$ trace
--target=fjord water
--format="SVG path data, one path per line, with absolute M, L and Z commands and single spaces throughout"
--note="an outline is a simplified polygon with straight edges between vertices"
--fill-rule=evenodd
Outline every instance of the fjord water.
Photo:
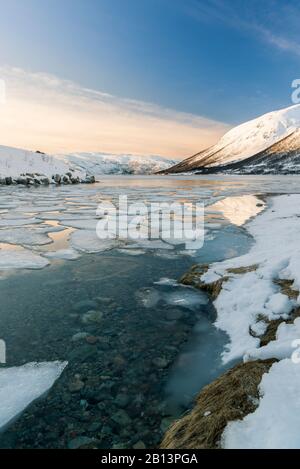
M 35 271 L 22 269 L 3 272 L 0 284 L 1 305 L 0 324 L 1 337 L 7 344 L 7 366 L 18 366 L 28 362 L 62 360 L 70 363 L 47 396 L 35 403 L 3 432 L 0 441 L 2 447 L 73 447 L 80 444 L 94 444 L 98 447 L 132 447 L 137 444 L 152 447 L 158 444 L 168 424 L 191 404 L 193 398 L 202 387 L 224 371 L 220 356 L 227 340 L 226 335 L 214 328 L 215 311 L 208 297 L 202 292 L 175 283 L 193 264 L 212 262 L 235 256 L 248 250 L 252 241 L 242 224 L 261 210 L 259 199 L 253 199 L 253 194 L 299 192 L 300 177 L 283 176 L 202 177 L 192 176 L 170 177 L 100 177 L 101 182 L 93 186 L 57 188 L 1 188 L 2 204 L 1 220 L 17 220 L 17 213 L 11 218 L 7 217 L 11 210 L 17 211 L 20 204 L 24 216 L 42 217 L 45 223 L 55 228 L 64 217 L 64 230 L 51 233 L 52 244 L 32 245 L 8 243 L 10 250 L 25 248 L 40 254 L 68 248 L 70 238 L 80 217 L 88 224 L 95 200 L 116 200 L 119 194 L 127 195 L 130 201 L 203 201 L 207 207 L 205 218 L 206 238 L 203 248 L 191 256 L 180 247 L 170 250 L 140 247 L 134 251 L 117 246 L 109 251 L 94 253 L 79 252 L 80 257 L 71 260 L 53 259 L 47 267 Z M 91 322 L 87 314 L 92 309 L 99 313 Z M 35 227 L 28 225 L 27 235 Z M 0 231 L 8 228 L 4 221 Z

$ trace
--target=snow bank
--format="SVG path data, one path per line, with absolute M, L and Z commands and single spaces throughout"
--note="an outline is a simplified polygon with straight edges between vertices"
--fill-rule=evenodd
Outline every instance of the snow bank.
M 255 243 L 247 254 L 237 258 L 213 264 L 202 277 L 203 281 L 209 283 L 227 276 L 227 280 L 223 281 L 221 291 L 214 304 L 217 310 L 216 326 L 225 331 L 231 337 L 223 356 L 223 361 L 228 362 L 233 359 L 242 358 L 246 361 L 275 358 L 280 361 L 273 364 L 268 373 L 264 373 L 259 389 L 259 397 L 257 409 L 242 420 L 229 422 L 222 436 L 221 447 L 238 449 L 275 448 L 300 448 L 300 358 L 299 354 L 300 340 L 300 317 L 290 324 L 282 322 L 278 328 L 275 339 L 261 348 L 259 336 L 265 332 L 268 320 L 287 319 L 290 313 L 299 303 L 299 297 L 295 300 L 289 299 L 274 281 L 284 279 L 292 281 L 291 288 L 296 291 L 300 289 L 300 248 L 299 243 L 300 221 L 300 194 L 278 196 L 272 198 L 270 207 L 255 219 L 249 222 L 247 229 L 254 239 Z M 242 267 L 252 267 L 248 269 L 233 270 Z
M 278 196 L 271 199 L 271 207 L 249 223 L 247 227 L 250 234 L 254 237 L 255 243 L 247 254 L 233 259 L 211 265 L 207 273 L 201 277 L 204 282 L 209 283 L 229 275 L 229 280 L 223 283 L 223 287 L 215 303 L 218 314 L 216 326 L 226 332 L 230 336 L 230 341 L 223 355 L 224 362 L 241 357 L 250 350 L 257 348 L 259 344 L 259 338 L 253 337 L 249 331 L 257 329 L 258 316 L 271 320 L 286 316 L 295 304 L 279 291 L 279 287 L 273 281 L 277 279 L 287 279 L 294 280 L 294 287 L 297 291 L 300 287 L 300 248 L 298 243 L 300 227 L 300 194 Z M 257 270 L 242 274 L 228 274 L 227 269 L 249 266 L 258 265 Z M 263 325 L 260 320 L 259 329 L 263 330 Z
M 168 159 L 158 156 L 148 156 L 138 155 L 95 153 L 73 153 L 75 154 L 63 155 L 57 155 L 58 158 L 65 162 L 65 164 L 70 165 L 81 171 L 84 171 L 95 176 L 103 174 L 109 175 L 112 174 L 152 174 L 159 171 L 167 169 L 175 164 L 175 160 Z
M 18 367 L 4 368 L 0 368 L 0 428 L 4 427 L 8 423 L 17 416 L 32 402 L 48 391 L 59 377 L 68 363 L 66 362 L 57 362 L 29 363 L 23 366 Z
M 300 347 L 300 318 L 296 318 L 293 324 L 288 324 L 284 322 L 280 324 L 277 330 L 276 336 L 276 340 L 270 342 L 266 345 L 257 349 L 249 351 L 244 357 L 244 361 L 247 361 L 259 359 L 264 359 L 275 358 L 279 360 L 286 358 L 290 358 L 293 353 L 298 353 L 296 347 Z
M 222 439 L 222 447 L 228 449 L 300 449 L 300 395 L 299 391 L 300 387 L 300 368 L 299 364 L 295 364 L 291 359 L 285 359 L 273 365 L 268 373 L 264 374 L 259 389 L 261 397 L 259 404 L 254 413 L 248 415 L 242 420 L 229 423 L 224 431 Z
M 4 146 L 0 146 L 0 183 L 5 184 L 17 183 L 22 184 L 46 184 L 50 182 L 62 183 L 89 182 L 86 177 L 86 172 L 78 169 L 75 170 L 62 160 L 53 156 L 47 155 L 39 152 L 35 152 L 19 149 Z

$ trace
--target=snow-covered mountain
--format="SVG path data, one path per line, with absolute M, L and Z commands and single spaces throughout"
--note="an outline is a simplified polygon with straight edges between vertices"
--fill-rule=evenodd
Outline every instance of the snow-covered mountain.
M 176 163 L 176 160 L 167 159 L 160 156 L 149 156 L 125 154 L 90 153 L 72 153 L 74 154 L 62 155 L 57 155 L 57 157 L 69 165 L 79 170 L 85 171 L 89 174 L 96 176 L 103 174 L 105 175 L 116 174 L 133 174 L 137 175 L 148 174 L 153 174 L 162 170 L 165 170 Z
M 0 146 L 0 184 L 10 184 L 14 183 L 23 184 L 50 184 L 48 183 L 66 184 L 84 182 L 92 182 L 93 178 L 87 177 L 86 172 L 71 167 L 61 160 L 52 156 L 39 152 L 35 152 L 4 146 Z
M 277 111 L 271 112 L 234 128 L 225 134 L 217 144 L 185 160 L 169 169 L 167 173 L 176 173 L 194 171 L 209 173 L 218 172 L 262 173 L 300 172 L 300 104 Z

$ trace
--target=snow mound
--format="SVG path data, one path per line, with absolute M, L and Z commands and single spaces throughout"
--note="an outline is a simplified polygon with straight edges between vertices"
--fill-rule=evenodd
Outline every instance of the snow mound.
M 276 340 L 271 341 L 266 345 L 257 349 L 248 352 L 244 357 L 244 361 L 248 361 L 260 359 L 265 360 L 263 359 L 275 358 L 279 360 L 286 358 L 290 358 L 294 353 L 298 354 L 298 350 L 295 348 L 300 346 L 300 318 L 296 318 L 293 324 L 288 324 L 284 322 L 280 324 L 277 330 L 276 335 Z M 297 354 L 296 356 L 297 360 L 298 358 Z
M 300 385 L 300 369 L 299 364 L 295 364 L 291 359 L 285 359 L 273 365 L 268 373 L 264 374 L 259 389 L 261 397 L 257 408 L 254 413 L 248 415 L 242 420 L 229 423 L 224 432 L 222 438 L 222 447 L 228 449 L 300 449 L 300 395 L 299 391 Z
M 32 183 L 41 183 L 54 182 L 52 178 L 56 178 L 56 182 L 71 182 L 72 178 L 74 181 L 78 178 L 78 182 L 83 181 L 86 177 L 86 173 L 79 170 L 74 170 L 62 160 L 53 156 L 38 152 L 34 152 L 26 150 L 18 149 L 5 146 L 0 146 L 0 176 L 1 182 L 7 183 L 9 182 L 4 180 L 7 178 L 11 178 L 13 182 L 17 182 L 21 184 Z
M 203 282 L 210 283 L 228 275 L 228 270 L 248 266 L 257 266 L 257 269 L 241 274 L 230 274 L 214 304 L 218 314 L 216 322 L 216 326 L 226 332 L 230 337 L 230 341 L 223 355 L 224 362 L 243 357 L 243 355 L 259 347 L 260 339 L 250 332 L 256 332 L 258 328 L 262 333 L 266 327 L 265 321 L 259 321 L 259 317 L 264 317 L 269 320 L 287 317 L 295 303 L 280 292 L 279 286 L 275 284 L 274 280 L 281 279 L 294 280 L 293 288 L 300 290 L 300 249 L 299 245 L 300 213 L 300 194 L 293 195 L 285 195 L 272 198 L 270 207 L 247 225 L 248 232 L 253 236 L 255 243 L 247 254 L 236 258 L 217 263 L 211 265 L 207 273 L 202 276 Z
M 18 367 L 4 368 L 0 368 L 0 429 L 16 417 L 32 402 L 47 392 L 62 373 L 68 362 L 57 362 L 29 363 L 23 366 Z
M 176 161 L 158 156 L 150 156 L 123 154 L 90 153 L 73 153 L 75 154 L 63 155 L 58 155 L 57 157 L 66 164 L 70 165 L 80 171 L 85 171 L 89 174 L 96 176 L 102 174 L 106 175 L 115 174 L 121 175 L 122 174 L 137 174 L 135 175 L 151 174 L 168 168 L 176 163 Z

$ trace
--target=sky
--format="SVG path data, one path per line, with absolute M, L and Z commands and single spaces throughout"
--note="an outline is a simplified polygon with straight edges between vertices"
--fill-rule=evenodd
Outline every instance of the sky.
M 0 144 L 56 153 L 82 151 L 100 151 L 114 153 L 157 154 L 179 158 L 188 156 L 215 143 L 229 128 L 266 112 L 291 105 L 291 82 L 300 77 L 300 5 L 298 0 L 119 0 L 0 0 L 0 79 L 5 81 L 6 95 L 5 103 L 0 101 Z

